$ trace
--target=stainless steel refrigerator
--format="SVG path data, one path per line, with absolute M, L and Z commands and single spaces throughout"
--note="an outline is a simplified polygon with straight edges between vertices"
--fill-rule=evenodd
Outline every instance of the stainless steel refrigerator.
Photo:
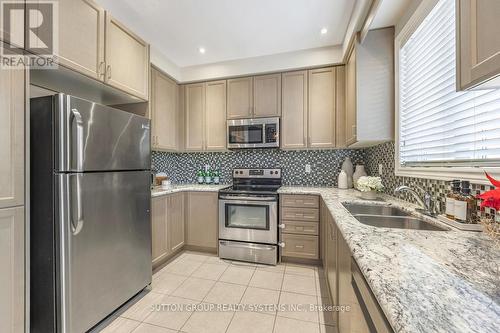
M 63 94 L 30 99 L 31 194 L 30 265 L 30 322 L 31 332 L 53 332 L 76 333 L 88 331 L 124 303 L 151 283 L 151 230 L 150 215 L 151 197 L 150 193 L 151 175 L 150 121 L 146 118 Z

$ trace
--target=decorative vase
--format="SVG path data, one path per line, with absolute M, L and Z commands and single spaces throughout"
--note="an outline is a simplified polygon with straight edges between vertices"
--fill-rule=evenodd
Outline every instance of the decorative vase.
M 206 184 L 210 184 L 212 181 L 212 177 L 210 176 L 205 176 L 205 182 Z
M 347 189 L 348 187 L 348 177 L 346 172 L 344 171 L 346 170 L 341 170 L 338 177 L 338 188 L 341 189 Z
M 203 184 L 205 179 L 203 176 L 199 176 L 198 175 L 197 180 L 199 184 Z
M 377 192 L 373 190 L 371 191 L 367 191 L 361 192 L 361 197 L 364 199 L 369 200 L 373 200 L 377 199 Z
M 351 160 L 350 157 L 346 157 L 346 158 L 342 164 L 342 165 L 341 169 L 345 171 L 347 175 L 347 178 L 348 188 L 352 188 L 353 186 L 352 178 L 353 176 L 353 165 Z
M 355 171 L 353 175 L 353 182 L 354 188 L 357 188 L 357 182 L 359 178 L 363 176 L 367 176 L 367 174 L 365 170 L 365 166 L 361 164 L 357 164 L 356 167 Z

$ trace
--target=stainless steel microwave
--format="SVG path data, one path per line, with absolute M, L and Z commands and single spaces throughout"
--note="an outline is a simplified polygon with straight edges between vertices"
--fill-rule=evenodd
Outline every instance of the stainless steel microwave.
M 252 148 L 276 148 L 280 147 L 280 121 L 279 117 L 274 117 L 270 118 L 260 118 L 248 119 L 228 120 L 227 125 L 227 148 L 231 149 Z

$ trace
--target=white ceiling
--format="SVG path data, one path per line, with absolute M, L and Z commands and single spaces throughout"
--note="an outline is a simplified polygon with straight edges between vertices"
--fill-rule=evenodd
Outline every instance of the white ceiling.
M 110 13 L 150 43 L 167 58 L 179 67 L 183 67 L 241 59 L 342 44 L 355 0 L 149 0 L 145 1 L 129 0 L 97 0 Z M 320 34 L 321 27 L 326 27 L 329 31 L 324 36 Z M 198 53 L 199 46 L 207 49 L 205 54 Z
M 419 2 L 422 0 L 383 0 L 380 5 L 378 9 L 375 17 L 371 25 L 371 29 L 384 28 L 382 27 L 394 26 L 398 23 L 401 18 L 406 10 L 411 6 L 412 2 Z

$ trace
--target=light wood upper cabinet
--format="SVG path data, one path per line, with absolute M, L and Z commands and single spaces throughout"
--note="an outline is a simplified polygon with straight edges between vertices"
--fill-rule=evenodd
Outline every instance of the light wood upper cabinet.
M 346 147 L 346 135 L 345 131 L 346 125 L 346 80 L 345 76 L 346 70 L 345 66 L 336 66 L 336 85 L 335 87 L 336 91 L 335 96 L 336 100 L 335 104 L 336 122 L 336 147 L 341 148 Z
M 185 151 L 200 151 L 204 149 L 205 145 L 204 117 L 205 109 L 205 83 L 189 84 L 185 86 Z
M 152 134 L 152 143 L 153 149 L 159 150 L 178 151 L 179 147 L 178 137 L 179 127 L 179 105 L 178 101 L 179 95 L 179 87 L 176 82 L 166 76 L 156 69 L 151 69 L 152 82 L 151 86 L 152 92 L 151 96 Z
M 498 22 L 500 15 L 500 1 L 496 0 L 457 0 L 457 11 L 458 15 L 457 20 L 457 42 L 459 51 L 457 55 L 457 77 L 459 91 L 480 85 L 480 89 L 489 88 L 500 88 L 500 25 Z
M 152 256 L 153 266 L 154 266 L 161 262 L 169 255 L 170 251 L 168 244 L 167 212 L 167 197 L 165 196 L 158 197 L 152 198 Z
M 394 139 L 394 27 L 370 30 L 362 43 L 356 42 L 348 59 L 346 69 L 346 86 L 345 91 L 346 107 L 345 133 L 347 146 L 355 148 L 372 146 Z
M 0 267 L 3 267 L 0 271 L 0 312 L 0 332 L 25 332 L 24 320 L 25 304 L 25 254 L 24 207 L 15 207 L 17 208 L 0 209 Z
M 184 198 L 185 194 L 181 192 L 172 194 L 167 197 L 167 223 L 168 243 L 168 247 L 170 252 L 174 252 L 178 250 L 184 246 L 185 242 L 185 211 Z
M 346 87 L 345 91 L 346 101 L 345 126 L 346 145 L 350 145 L 356 142 L 356 55 L 354 51 L 350 53 L 346 66 L 346 79 L 345 77 Z
M 308 71 L 297 71 L 282 74 L 282 92 L 283 100 L 282 107 L 281 132 L 282 148 L 287 149 L 302 148 L 306 148 L 308 144 L 307 140 L 308 136 L 307 120 L 308 116 Z
M 253 94 L 254 92 L 253 101 L 253 117 L 257 118 L 260 117 L 276 117 L 281 115 L 281 73 L 275 74 L 256 76 L 253 79 Z
M 335 93 L 336 73 L 334 67 L 310 70 L 308 74 L 309 78 L 309 82 L 308 135 L 309 147 L 314 148 L 331 148 L 335 147 L 336 127 L 335 100 Z
M 227 80 L 227 118 L 230 119 L 247 118 L 251 118 L 253 114 L 253 77 L 246 77 L 244 78 L 239 78 Z
M 9 13 L 11 21 L 9 25 L 3 25 L 4 20 L 3 16 L 0 20 L 1 24 L 0 25 L 0 40 L 6 43 L 20 48 L 24 48 L 25 36 L 25 25 L 24 27 L 25 17 L 24 10 L 17 11 L 13 11 Z M 11 6 L 11 8 L 20 9 L 24 9 L 24 0 L 15 0 L 2 3 L 2 6 Z M 11 29 L 12 27 L 16 27 L 12 30 Z M 6 7 L 2 8 L 5 10 Z
M 104 10 L 93 1 L 89 0 L 65 0 L 59 2 L 59 50 L 58 55 L 59 63 L 83 74 L 99 80 L 103 80 L 105 72 L 104 55 L 104 25 L 105 17 Z
M 226 149 L 226 80 L 216 81 L 186 85 L 185 90 L 185 150 L 190 151 L 221 151 Z
M 215 250 L 217 249 L 218 229 L 218 197 L 217 193 L 211 192 L 190 192 L 187 194 L 188 202 L 187 214 L 186 218 L 187 228 L 186 244 L 192 246 Z
M 205 106 L 204 124 L 205 130 L 205 149 L 209 151 L 224 150 L 226 149 L 226 130 L 227 132 L 226 123 L 226 80 L 221 81 L 207 82 L 205 86 L 206 101 Z
M 114 87 L 148 101 L 149 77 L 149 45 L 106 12 L 105 37 L 106 42 L 105 47 L 106 75 L 105 82 Z
M 0 163 L 0 208 L 16 206 L 24 204 L 24 127 L 25 103 L 25 73 L 21 70 L 14 70 L 2 69 L 0 72 L 0 156 L 2 156 Z

